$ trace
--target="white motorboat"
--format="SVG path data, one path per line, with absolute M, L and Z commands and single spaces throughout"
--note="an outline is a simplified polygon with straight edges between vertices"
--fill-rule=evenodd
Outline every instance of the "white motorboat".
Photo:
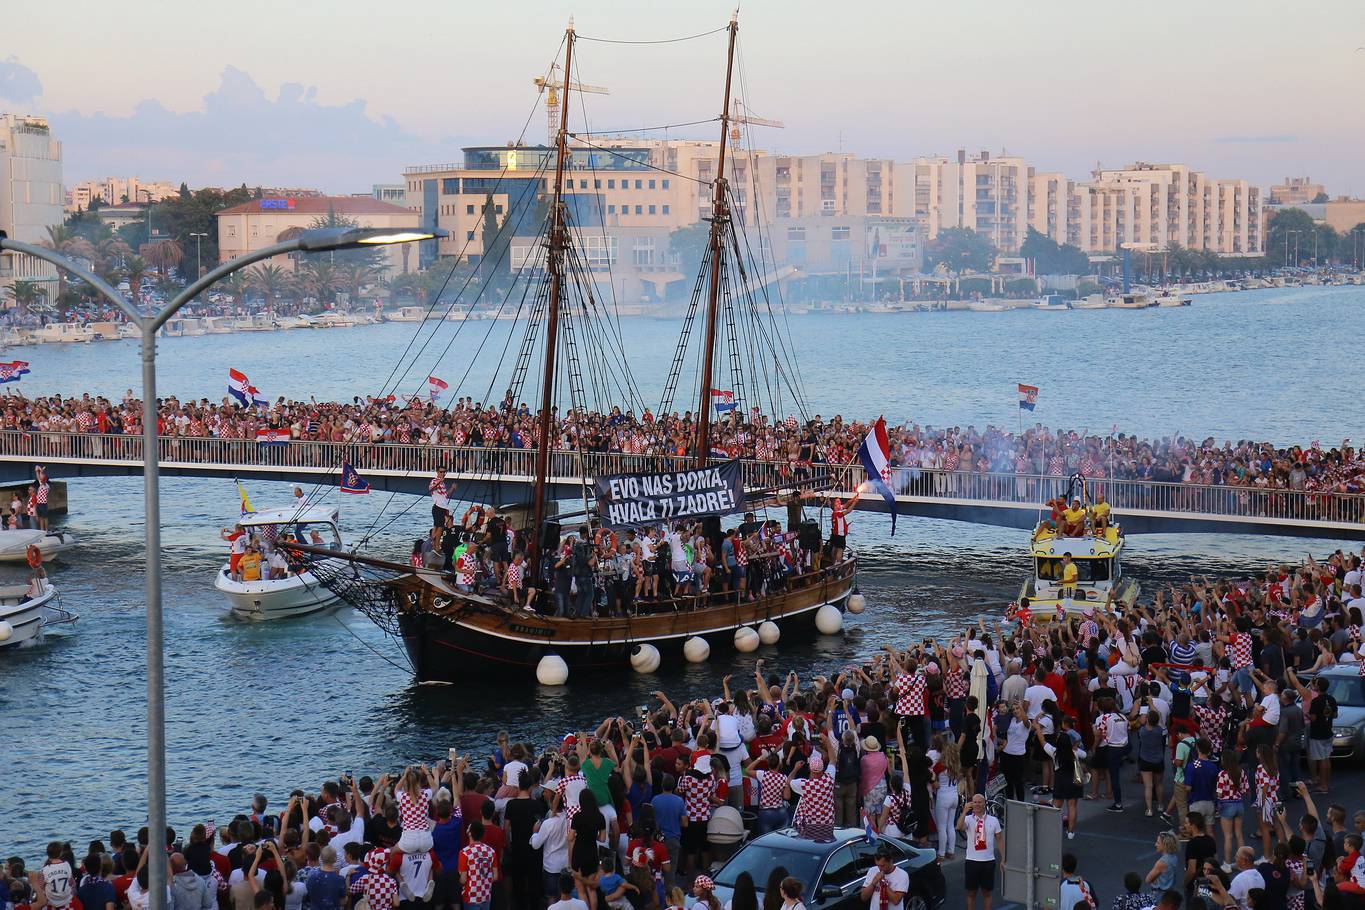
M 338 529 L 338 510 L 335 506 L 290 507 L 262 510 L 242 516 L 239 522 L 252 542 L 259 546 L 263 554 L 260 579 L 246 580 L 231 574 L 231 562 L 220 569 L 215 580 L 215 588 L 227 598 L 232 617 L 249 621 L 264 621 L 304 616 L 335 607 L 338 602 L 338 596 L 325 587 L 309 572 L 287 572 L 283 577 L 271 578 L 266 551 L 273 551 L 275 541 L 288 537 L 303 542 L 340 550 L 342 544 Z
M 421 322 L 426 319 L 428 312 L 428 308 L 424 306 L 405 306 L 400 308 L 395 312 L 385 313 L 385 320 L 392 322 Z
M 0 529 L 0 562 L 25 562 L 27 558 L 27 550 L 30 545 L 36 545 L 42 554 L 43 561 L 49 561 L 57 555 L 75 545 L 75 536 L 66 531 L 44 531 L 40 529 Z
M 1044 311 L 1066 311 L 1072 309 L 1072 303 L 1058 294 L 1048 294 L 1031 304 L 1031 308 Z
M 1148 308 L 1154 305 L 1150 298 L 1144 293 L 1135 292 L 1122 294 L 1107 299 L 1106 303 L 1109 308 L 1130 309 L 1141 309 Z
M 66 322 L 54 322 L 43 325 L 34 331 L 34 341 L 40 343 L 80 343 L 93 341 L 96 337 L 95 331 L 85 324 Z
M 1164 308 L 1190 306 L 1192 302 L 1190 297 L 1167 290 L 1159 293 L 1155 298 L 1155 302 L 1156 306 Z
M 43 582 L 40 593 L 35 594 L 30 586 L 24 585 L 0 586 L 0 650 L 20 647 L 26 643 L 41 638 L 45 630 L 54 625 L 74 622 L 78 617 L 56 605 L 56 589 L 49 583 Z
M 1005 312 L 1008 308 L 1004 304 L 988 301 L 972 301 L 967 306 L 968 310 L 976 312 Z

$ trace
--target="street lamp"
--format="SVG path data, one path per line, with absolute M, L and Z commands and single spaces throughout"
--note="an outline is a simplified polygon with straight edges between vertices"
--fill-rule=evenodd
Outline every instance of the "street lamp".
M 207 232 L 192 232 L 188 235 L 196 239 L 196 279 L 202 275 L 201 246 L 201 240 L 208 237 Z
M 157 420 L 153 410 L 156 404 L 155 333 L 192 298 L 229 274 L 261 260 L 297 251 L 318 252 L 426 240 L 447 236 L 445 231 L 434 229 L 422 231 L 375 228 L 326 228 L 305 231 L 299 236 L 242 255 L 195 279 L 158 312 L 147 317 L 102 279 L 72 261 L 45 247 L 9 239 L 5 232 L 0 230 L 0 251 L 10 250 L 44 260 L 82 279 L 123 312 L 141 331 L 143 390 L 142 408 L 146 541 L 148 768 L 147 772 L 149 849 L 157 849 L 166 832 L 163 619 L 161 596 L 161 560 Z M 166 868 L 163 862 L 148 863 L 150 910 L 166 910 Z

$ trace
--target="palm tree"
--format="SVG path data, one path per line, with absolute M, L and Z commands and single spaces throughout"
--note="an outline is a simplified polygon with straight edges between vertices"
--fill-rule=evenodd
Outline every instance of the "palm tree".
M 133 303 L 135 307 L 140 306 L 141 286 L 149 271 L 149 267 L 146 261 L 138 256 L 130 256 L 124 262 L 124 273 L 129 283 L 129 288 Z
M 44 295 L 36 282 L 27 280 L 16 280 L 8 290 L 8 295 L 15 303 L 19 316 L 23 317 L 27 310 L 42 301 Z
M 299 276 L 299 281 L 307 293 L 324 303 L 333 303 L 340 278 L 337 267 L 325 259 L 310 259 L 303 263 Z
M 177 266 L 182 260 L 184 255 L 181 247 L 175 240 L 162 240 L 147 246 L 144 252 L 147 260 L 158 271 L 164 275 Z
M 268 312 L 273 313 L 275 302 L 290 288 L 291 282 L 289 277 L 282 267 L 274 265 L 267 264 L 258 266 L 248 274 L 252 285 L 263 294 Z
M 46 227 L 48 238 L 42 241 L 41 245 L 68 258 L 89 261 L 94 259 L 94 250 L 90 243 L 67 225 L 55 225 Z M 65 307 L 69 303 L 68 295 L 67 272 L 63 269 L 58 269 L 58 280 L 57 301 L 60 307 Z
M 230 274 L 218 283 L 218 288 L 232 299 L 234 308 L 245 308 L 246 296 L 252 284 L 251 276 L 239 271 Z
M 371 282 L 380 276 L 379 269 L 369 264 L 358 262 L 345 262 L 337 266 L 338 279 L 341 287 L 345 289 L 350 299 L 351 307 L 359 305 L 362 286 Z

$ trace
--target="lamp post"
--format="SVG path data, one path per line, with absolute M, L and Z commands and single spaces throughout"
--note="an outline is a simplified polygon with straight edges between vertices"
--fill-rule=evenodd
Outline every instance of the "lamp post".
M 201 244 L 202 239 L 207 238 L 208 234 L 204 232 L 192 232 L 188 235 L 196 239 L 196 280 L 202 275 Z
M 296 251 L 319 252 L 427 240 L 445 236 L 445 231 L 339 227 L 309 230 L 292 239 L 246 253 L 196 278 L 156 314 L 145 316 L 108 283 L 72 261 L 47 248 L 13 240 L 0 230 L 0 251 L 10 250 L 44 260 L 84 280 L 106 299 L 118 307 L 141 331 L 143 390 L 142 407 L 146 542 L 147 726 L 148 849 L 158 850 L 166 831 L 163 617 L 161 598 L 161 560 L 155 354 L 156 332 L 185 304 L 220 279 L 255 262 Z M 166 910 L 167 877 L 164 862 L 148 863 L 150 910 Z

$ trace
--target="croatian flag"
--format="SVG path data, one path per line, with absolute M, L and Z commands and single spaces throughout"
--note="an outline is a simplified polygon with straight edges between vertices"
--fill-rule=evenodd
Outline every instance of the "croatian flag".
M 252 405 L 256 407 L 268 408 L 269 404 L 269 400 L 253 385 L 249 385 L 247 391 L 250 396 Z
M 861 813 L 864 824 L 864 831 L 867 842 L 875 844 L 877 842 L 876 831 L 870 816 L 866 810 L 862 808 Z
M 354 494 L 367 494 L 371 488 L 369 482 L 363 479 L 348 461 L 343 461 L 341 468 L 341 483 L 340 488 L 343 493 Z
M 20 361 L 12 361 L 14 362 L 0 363 L 0 384 L 20 381 L 22 376 L 30 372 L 28 362 Z
M 238 401 L 241 406 L 247 407 L 249 403 L 250 384 L 246 375 L 234 369 L 230 369 L 227 387 L 228 394 Z
M 260 445 L 285 445 L 289 443 L 290 439 L 290 433 L 288 429 L 266 428 L 262 428 L 257 431 L 256 436 L 256 442 Z
M 449 388 L 448 383 L 434 376 L 428 376 L 428 388 L 429 400 L 433 403 L 437 402 L 445 391 Z
M 880 416 L 861 444 L 858 456 L 867 473 L 869 482 L 879 491 L 889 507 L 892 523 L 892 534 L 896 533 L 897 503 L 889 484 L 891 478 L 889 441 L 884 418 Z
M 1017 387 L 1020 396 L 1019 405 L 1020 409 L 1031 411 L 1035 410 L 1039 388 L 1035 386 L 1020 383 Z
M 714 407 L 717 413 L 723 413 L 735 410 L 737 406 L 733 391 L 711 389 L 711 399 Z

